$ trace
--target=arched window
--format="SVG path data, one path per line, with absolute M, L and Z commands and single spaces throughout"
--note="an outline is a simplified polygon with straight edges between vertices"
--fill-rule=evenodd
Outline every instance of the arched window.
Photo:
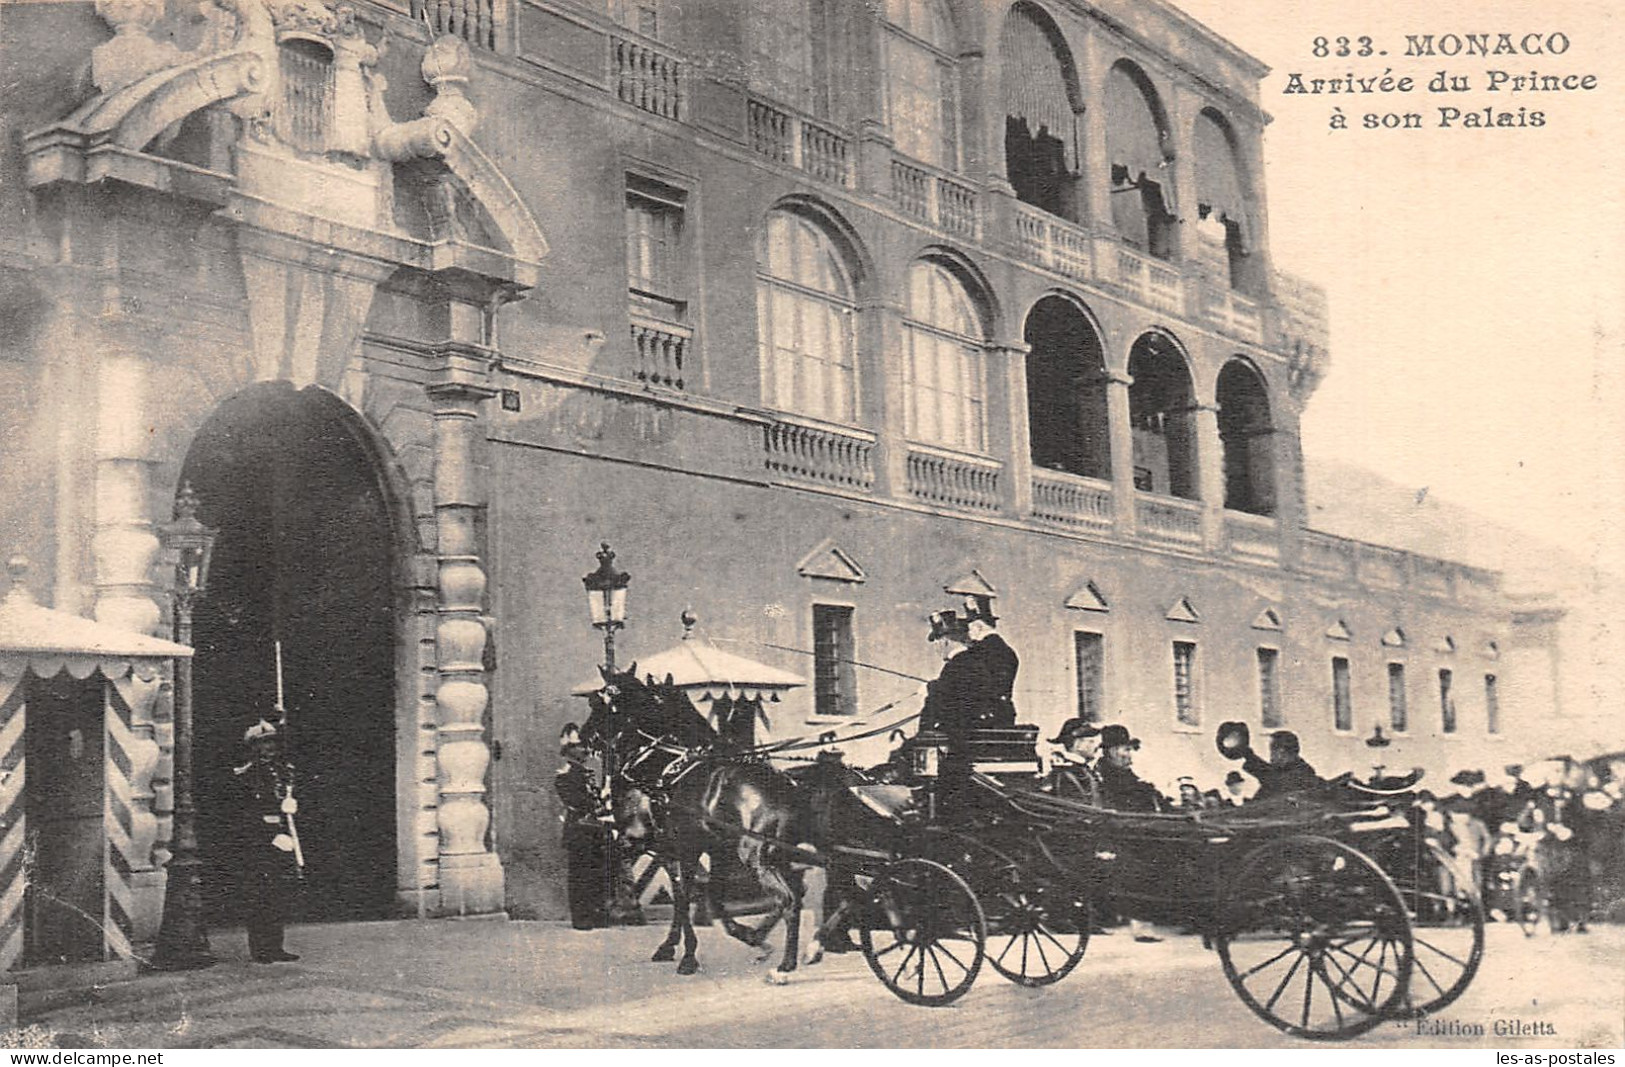
M 1240 359 L 1232 359 L 1221 370 L 1217 384 L 1218 424 L 1223 454 L 1226 508 L 1261 515 L 1273 515 L 1276 510 L 1276 489 L 1273 433 L 1267 389 L 1262 378 L 1251 365 Z
M 841 254 L 825 230 L 806 216 L 777 210 L 768 216 L 758 255 L 758 331 L 764 402 L 777 409 L 835 422 L 850 422 L 855 418 L 857 390 L 853 330 L 853 284 Z
M 1188 366 L 1174 342 L 1165 334 L 1153 332 L 1141 336 L 1131 348 L 1129 370 L 1131 379 L 1130 402 L 1136 489 L 1193 500 L 1199 498 L 1194 388 Z
M 942 0 L 887 0 L 884 42 L 886 113 L 897 151 L 923 162 L 952 171 L 958 167 L 958 111 L 952 23 Z
M 905 433 L 915 441 L 973 452 L 985 451 L 985 434 L 983 346 L 984 332 L 978 311 L 960 279 L 939 261 L 920 260 L 911 267 L 905 327 Z
M 1251 292 L 1254 284 L 1246 194 L 1233 131 L 1223 117 L 1211 109 L 1204 109 L 1197 118 L 1195 133 L 1196 181 L 1198 198 L 1197 227 L 1202 257 L 1236 290 Z
M 1000 52 L 1006 125 L 1005 148 L 1006 174 L 1019 199 L 1065 219 L 1077 220 L 1075 183 L 1078 170 L 1076 80 L 1072 60 L 1058 31 L 1045 12 L 1031 4 L 1017 3 L 1007 12 L 1001 32 Z
M 1073 303 L 1054 295 L 1039 301 L 1028 316 L 1023 337 L 1030 347 L 1026 360 L 1030 444 L 1033 466 L 1104 480 L 1110 479 L 1110 449 L 1105 370 L 1101 342 L 1091 323 Z
M 1126 62 L 1118 62 L 1108 74 L 1105 105 L 1113 222 L 1121 236 L 1130 244 L 1160 258 L 1171 258 L 1174 246 L 1175 215 L 1172 197 L 1172 178 L 1168 173 L 1167 128 L 1153 88 L 1142 72 Z

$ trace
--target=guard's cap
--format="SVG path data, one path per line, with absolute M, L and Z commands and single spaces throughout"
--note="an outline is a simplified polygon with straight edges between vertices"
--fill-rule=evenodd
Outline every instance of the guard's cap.
M 278 730 L 276 726 L 262 717 L 259 721 L 245 731 L 244 742 L 252 742 L 265 738 L 274 738 L 278 736 Z

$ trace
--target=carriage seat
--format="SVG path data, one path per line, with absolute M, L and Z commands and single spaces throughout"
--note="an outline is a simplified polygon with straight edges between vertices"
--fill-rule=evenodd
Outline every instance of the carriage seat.
M 911 786 L 895 784 L 866 784 L 849 786 L 850 791 L 868 808 L 883 817 L 896 822 L 901 822 L 912 813 L 915 806 L 915 791 Z

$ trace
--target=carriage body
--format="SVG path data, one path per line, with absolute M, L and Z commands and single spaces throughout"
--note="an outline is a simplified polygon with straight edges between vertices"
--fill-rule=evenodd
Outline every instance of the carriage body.
M 1027 986 L 1057 981 L 1079 964 L 1094 924 L 1111 913 L 1190 929 L 1217 951 L 1231 987 L 1255 1013 L 1286 1032 L 1314 1040 L 1349 1039 L 1385 1021 L 1435 1012 L 1464 993 L 1483 956 L 1484 912 L 1477 885 L 1429 835 L 1414 795 L 1400 788 L 1373 789 L 1342 781 L 1319 791 L 1223 809 L 1173 814 L 1122 812 L 1038 791 L 1030 769 L 1005 777 L 974 773 L 976 803 L 957 806 L 955 822 L 933 828 L 958 845 L 959 868 L 980 895 L 989 923 L 989 957 L 998 971 Z M 1059 959 L 1032 963 L 1029 949 L 1047 942 Z M 1019 943 L 1021 965 L 1005 966 L 1000 961 Z M 918 783 L 928 796 L 935 783 Z

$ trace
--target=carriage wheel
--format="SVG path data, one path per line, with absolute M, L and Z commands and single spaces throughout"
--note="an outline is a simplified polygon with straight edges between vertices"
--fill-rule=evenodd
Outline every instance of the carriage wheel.
M 1087 895 L 1057 882 L 1034 875 L 1048 863 L 1041 857 L 1018 859 L 971 837 L 951 832 L 939 832 L 940 841 L 932 854 L 966 879 L 976 893 L 987 920 L 987 956 L 989 964 L 1006 979 L 1029 988 L 1057 983 L 1075 968 L 1085 955 L 1093 923 Z
M 1364 1033 L 1402 1009 L 1414 963 L 1411 929 L 1404 900 L 1388 876 L 1362 852 L 1330 839 L 1304 835 L 1273 842 L 1246 855 L 1221 892 L 1215 943 L 1227 978 L 1240 999 L 1261 1018 L 1287 1033 L 1313 1040 L 1344 1040 Z
M 943 1006 L 959 998 L 971 987 L 985 958 L 986 919 L 974 893 L 961 877 L 947 867 L 932 860 L 910 857 L 890 864 L 877 873 L 869 890 L 862 923 L 862 950 L 872 970 L 893 993 L 906 1002 L 928 1006 Z
M 1516 921 L 1526 937 L 1533 937 L 1538 932 L 1539 924 L 1546 915 L 1546 903 L 1539 873 L 1534 867 L 1526 865 L 1518 870 L 1514 884 L 1514 903 Z
M 1421 858 L 1415 884 L 1400 887 L 1410 906 L 1414 953 L 1414 963 L 1405 1004 L 1395 1017 L 1411 1018 L 1433 1013 L 1455 1001 L 1467 988 L 1478 971 L 1484 952 L 1486 918 L 1480 888 L 1437 843 L 1429 841 Z
M 989 926 L 988 961 L 1000 975 L 1022 986 L 1037 987 L 1052 984 L 1067 976 L 1083 960 L 1092 927 L 1092 910 L 1084 896 L 1055 883 L 1037 883 L 1012 867 L 1000 882 L 981 895 Z

